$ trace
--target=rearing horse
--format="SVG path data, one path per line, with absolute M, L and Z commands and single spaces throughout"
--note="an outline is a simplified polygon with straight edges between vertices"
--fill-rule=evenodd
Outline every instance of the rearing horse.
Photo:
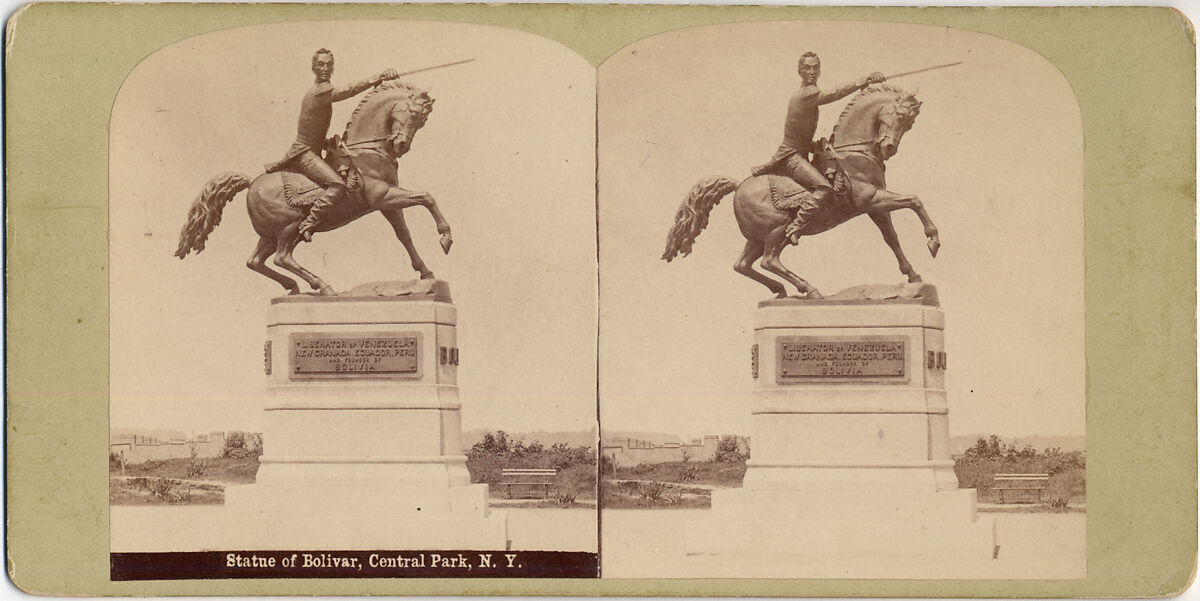
M 380 211 L 389 222 L 408 253 L 412 267 L 424 279 L 433 279 L 433 275 L 416 252 L 402 212 L 405 208 L 417 205 L 425 207 L 434 218 L 443 251 L 448 253 L 452 242 L 450 228 L 431 194 L 400 188 L 397 181 L 397 159 L 409 151 L 416 133 L 425 123 L 434 101 L 426 92 L 396 79 L 381 84 L 363 98 L 352 114 L 343 138 L 350 160 L 362 175 L 361 187 L 357 194 L 348 194 L 318 223 L 316 231 L 326 231 L 338 228 L 368 213 Z M 292 254 L 300 239 L 297 229 L 312 203 L 294 207 L 287 188 L 300 189 L 314 187 L 303 175 L 275 172 L 258 176 L 253 181 L 238 173 L 224 173 L 210 180 L 192 205 L 175 255 L 182 259 L 191 251 L 202 252 L 208 236 L 219 223 L 224 206 L 238 193 L 247 188 L 247 207 L 251 222 L 260 239 L 247 264 L 249 268 L 278 282 L 291 294 L 300 293 L 296 281 L 268 267 L 265 260 L 274 253 L 274 264 L 299 276 L 323 296 L 336 294 L 332 287 L 296 262 Z
M 832 158 L 845 171 L 849 184 L 848 190 L 819 208 L 800 232 L 801 236 L 821 233 L 861 214 L 867 214 L 876 224 L 910 283 L 921 279 L 904 255 L 891 219 L 891 211 L 908 208 L 914 211 L 923 224 L 929 250 L 935 258 L 940 244 L 937 230 L 918 197 L 888 191 L 885 184 L 884 161 L 896 154 L 902 137 L 913 125 L 921 105 L 912 94 L 890 85 L 877 85 L 866 89 L 854 97 L 843 111 L 831 136 Z M 761 257 L 761 267 L 787 280 L 806 298 L 822 298 L 818 290 L 782 265 L 780 254 L 788 242 L 785 234 L 795 212 L 775 207 L 772 196 L 798 192 L 800 187 L 785 176 L 761 175 L 746 179 L 739 185 L 726 177 L 709 177 L 697 183 L 679 209 L 662 258 L 669 261 L 677 255 L 689 255 L 695 239 L 707 225 L 711 208 L 736 188 L 733 204 L 738 225 L 747 242 L 734 267 L 736 271 L 766 286 L 781 299 L 788 294 L 782 283 L 754 269 L 753 262 Z M 815 166 L 823 171 L 825 158 L 815 161 Z

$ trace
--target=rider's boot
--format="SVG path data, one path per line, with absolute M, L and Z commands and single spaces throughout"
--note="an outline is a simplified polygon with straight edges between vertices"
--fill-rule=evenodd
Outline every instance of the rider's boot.
M 345 190 L 344 186 L 336 185 L 331 185 L 320 195 L 316 199 L 308 214 L 302 222 L 299 228 L 299 235 L 306 242 L 311 242 L 313 230 L 315 229 L 319 222 L 333 205 L 344 195 Z
M 829 201 L 833 199 L 835 195 L 833 189 L 825 186 L 818 186 L 810 190 L 796 210 L 794 217 L 785 230 L 785 236 L 792 245 L 796 245 L 805 227 L 814 214 Z

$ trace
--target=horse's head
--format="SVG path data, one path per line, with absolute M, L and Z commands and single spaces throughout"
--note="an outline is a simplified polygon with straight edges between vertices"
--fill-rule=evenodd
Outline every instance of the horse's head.
M 879 127 L 877 136 L 879 152 L 883 159 L 887 160 L 896 154 L 902 137 L 913 125 L 920 111 L 921 104 L 912 94 L 906 93 L 896 94 L 894 102 L 881 108 L 879 115 Z
M 366 95 L 356 108 L 347 125 L 344 139 L 352 146 L 357 143 L 382 143 L 382 150 L 398 159 L 410 150 L 416 133 L 425 123 L 434 103 L 427 90 L 421 90 L 397 79 L 382 84 Z
M 410 149 L 417 131 L 425 124 L 428 116 L 432 110 L 434 99 L 428 95 L 428 90 L 415 91 L 406 99 L 398 99 L 391 110 L 390 117 L 390 130 L 391 134 L 388 140 L 388 151 L 397 158 L 403 156 Z
M 901 89 L 885 84 L 870 87 L 856 95 L 845 108 L 834 129 L 835 146 L 839 148 L 853 148 L 873 156 L 877 162 L 889 159 L 897 153 L 902 137 L 912 126 L 919 113 L 921 104 L 914 95 Z

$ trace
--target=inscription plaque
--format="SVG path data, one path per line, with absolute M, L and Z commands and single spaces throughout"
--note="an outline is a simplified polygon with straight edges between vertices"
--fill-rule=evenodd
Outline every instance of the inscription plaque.
M 869 379 L 880 380 L 906 380 L 906 338 L 881 338 L 779 337 L 776 342 L 778 376 L 779 382 L 817 381 Z
M 294 379 L 316 378 L 393 377 L 419 375 L 420 334 L 416 333 L 384 333 L 333 335 L 327 334 L 291 334 L 290 339 L 291 374 Z

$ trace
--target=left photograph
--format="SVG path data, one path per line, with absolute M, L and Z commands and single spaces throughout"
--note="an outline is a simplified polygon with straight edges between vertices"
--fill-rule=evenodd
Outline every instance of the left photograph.
M 110 509 L 111 579 L 370 577 L 598 577 L 594 70 L 581 56 L 551 40 L 503 28 L 431 22 L 338 21 L 244 27 L 193 37 L 150 54 L 128 75 L 116 98 L 110 123 Z

